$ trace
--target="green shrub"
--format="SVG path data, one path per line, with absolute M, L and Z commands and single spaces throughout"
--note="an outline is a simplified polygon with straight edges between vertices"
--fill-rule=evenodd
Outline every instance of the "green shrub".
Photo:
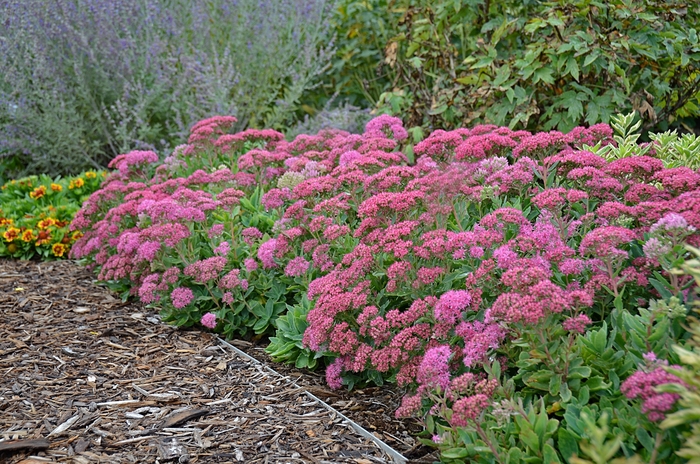
M 323 84 L 313 94 L 315 106 L 319 108 L 330 95 L 337 93 L 342 101 L 358 107 L 375 107 L 382 94 L 391 88 L 391 84 L 396 76 L 396 70 L 384 60 L 384 47 L 395 34 L 395 25 L 401 16 L 401 9 L 397 8 L 395 0 L 338 0 L 331 21 L 332 27 L 335 32 L 336 50 L 331 62 L 332 66 L 324 77 Z
M 688 7 L 687 2 L 650 0 L 645 2 L 576 0 L 572 1 L 521 1 L 448 0 L 437 3 L 426 0 L 396 0 L 393 11 L 403 12 L 399 20 L 387 12 L 381 21 L 391 21 L 393 36 L 388 43 L 372 52 L 382 51 L 385 62 L 392 63 L 396 74 L 392 91 L 384 94 L 380 102 L 385 111 L 395 114 L 402 113 L 408 124 L 448 129 L 483 122 L 530 130 L 555 129 L 565 131 L 584 123 L 608 122 L 613 114 L 637 109 L 644 118 L 645 130 L 654 127 L 664 129 L 679 123 L 682 118 L 696 118 L 700 113 L 700 49 L 697 44 L 700 10 Z

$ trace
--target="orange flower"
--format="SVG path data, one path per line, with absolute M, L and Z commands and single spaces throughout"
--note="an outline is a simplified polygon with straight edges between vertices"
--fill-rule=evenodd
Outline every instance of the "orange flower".
M 57 192 L 63 191 L 62 190 L 63 187 L 61 185 L 53 183 L 51 183 L 50 187 L 52 191 Z
M 50 227 L 55 225 L 56 223 L 55 219 L 51 218 L 47 218 L 47 219 L 42 220 L 37 223 L 37 228 L 42 229 L 47 229 Z
M 81 238 L 84 234 L 80 231 L 74 231 L 72 235 L 72 240 L 75 241 L 76 241 Z
M 35 238 L 34 233 L 32 229 L 28 229 L 23 232 L 21 237 L 24 242 L 30 242 L 34 240 Z
M 11 242 L 18 238 L 20 234 L 20 229 L 13 227 L 9 227 L 3 234 L 3 236 L 6 242 Z
M 13 220 L 9 218 L 0 217 L 0 227 L 2 226 L 11 225 L 13 224 Z
M 31 192 L 30 193 L 30 197 L 34 199 L 38 199 L 42 197 L 46 194 L 46 187 L 42 185 L 36 188 Z
M 37 237 L 36 245 L 39 246 L 49 244 L 51 240 L 51 235 L 49 231 L 43 230 L 44 231 L 40 231 Z
M 53 255 L 58 257 L 62 257 L 67 250 L 67 246 L 61 243 L 55 243 L 52 247 L 52 251 Z
M 85 173 L 85 177 L 88 179 L 95 179 L 97 176 L 98 175 L 94 172 L 92 171 L 88 171 Z
M 69 185 L 69 189 L 71 189 L 80 188 L 84 186 L 84 180 L 80 177 L 76 179 L 70 181 Z

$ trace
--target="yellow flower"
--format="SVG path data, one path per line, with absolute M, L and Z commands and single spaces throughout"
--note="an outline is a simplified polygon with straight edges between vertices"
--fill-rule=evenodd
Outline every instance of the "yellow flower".
M 80 231 L 74 231 L 72 235 L 72 240 L 75 241 L 76 241 L 81 238 L 84 234 Z
M 0 217 L 0 227 L 3 226 L 9 226 L 13 224 L 13 219 L 9 218 Z
M 33 230 L 29 229 L 28 229 L 23 232 L 21 237 L 24 242 L 30 242 L 34 240 L 35 238 Z
M 67 250 L 67 248 L 64 244 L 60 243 L 55 243 L 52 247 L 52 251 L 53 255 L 58 257 L 62 257 Z
M 51 183 L 50 187 L 52 191 L 57 192 L 63 191 L 62 190 L 63 187 L 61 185 L 53 183 Z
M 85 173 L 85 177 L 88 179 L 95 179 L 97 176 L 98 175 L 94 172 L 92 171 L 88 171 Z
M 29 194 L 31 198 L 35 199 L 39 199 L 45 195 L 46 193 L 46 187 L 42 185 L 36 188 Z
M 18 238 L 20 234 L 20 229 L 13 227 L 9 227 L 3 234 L 3 236 L 6 242 L 11 242 Z

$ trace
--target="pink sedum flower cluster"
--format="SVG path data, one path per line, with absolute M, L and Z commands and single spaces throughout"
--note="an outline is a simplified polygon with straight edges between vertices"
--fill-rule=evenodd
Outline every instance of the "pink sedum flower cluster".
M 663 367 L 659 366 L 650 371 L 641 370 L 636 372 L 623 382 L 620 388 L 621 392 L 628 398 L 642 400 L 641 411 L 646 414 L 649 419 L 656 422 L 662 421 L 666 417 L 666 413 L 672 409 L 680 395 L 673 393 L 663 393 L 655 391 L 655 387 L 665 384 L 674 383 L 683 383 L 678 377 L 668 372 Z M 679 366 L 672 366 L 673 369 Z

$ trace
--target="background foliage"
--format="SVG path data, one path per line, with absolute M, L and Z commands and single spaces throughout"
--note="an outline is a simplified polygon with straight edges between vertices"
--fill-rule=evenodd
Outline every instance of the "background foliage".
M 532 1 L 447 0 L 439 2 L 421 0 L 371 1 L 343 1 L 343 11 L 356 12 L 353 17 L 342 16 L 341 31 L 350 31 L 362 24 L 367 35 L 360 39 L 349 33 L 339 38 L 338 48 L 350 51 L 342 56 L 350 70 L 357 66 L 350 92 L 367 94 L 369 103 L 376 104 L 376 93 L 388 91 L 378 100 L 382 110 L 402 117 L 409 126 L 450 129 L 484 122 L 529 130 L 554 129 L 567 131 L 577 125 L 608 121 L 612 114 L 638 109 L 645 120 L 645 127 L 665 130 L 670 125 L 696 125 L 700 100 L 700 51 L 697 40 L 700 12 L 683 1 Z M 367 66 L 374 67 L 376 79 L 363 78 Z
M 135 148 L 170 149 L 185 139 L 192 123 L 212 114 L 237 114 L 239 127 L 283 127 L 295 120 L 303 93 L 313 87 L 330 64 L 333 41 L 328 19 L 333 2 L 325 0 L 278 0 L 274 1 L 180 0 L 1 0 L 0 5 L 0 111 L 0 163 L 15 175 L 40 172 L 71 173 L 86 167 L 104 166 L 115 156 Z

